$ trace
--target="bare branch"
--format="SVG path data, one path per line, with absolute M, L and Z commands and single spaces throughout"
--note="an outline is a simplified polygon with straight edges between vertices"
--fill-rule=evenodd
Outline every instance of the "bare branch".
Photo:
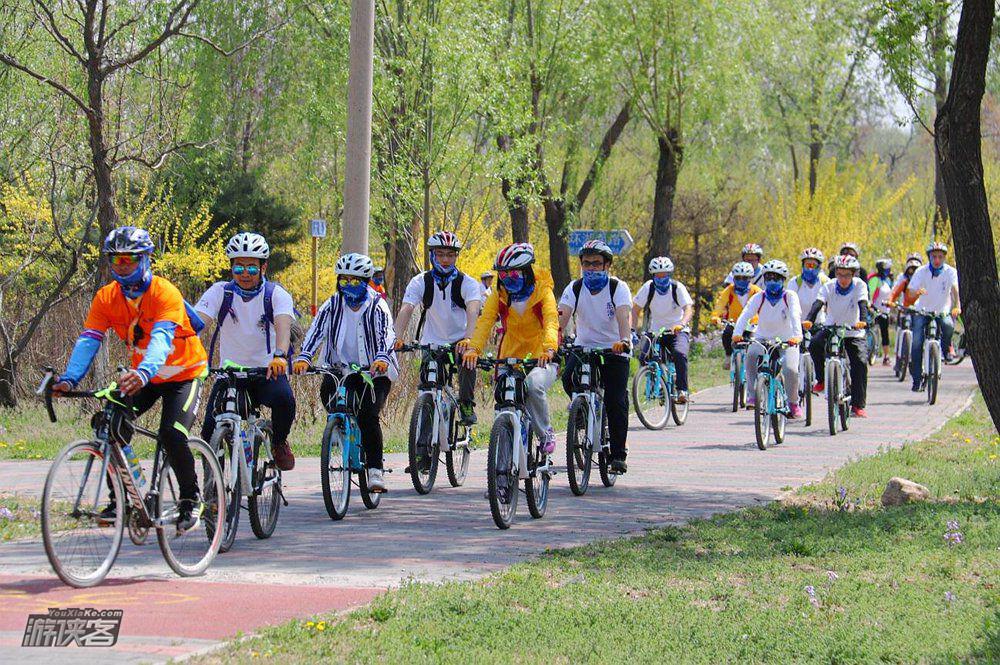
M 159 48 L 162 44 L 172 37 L 177 35 L 187 24 L 193 11 L 199 4 L 201 0 L 179 0 L 169 12 L 162 32 L 138 51 L 116 62 L 109 63 L 101 71 L 102 75 L 106 77 L 119 69 L 137 63 Z
M 21 63 L 13 57 L 6 53 L 0 52 L 0 61 L 12 68 L 20 71 L 43 83 L 47 84 L 67 97 L 71 100 L 89 117 L 93 117 L 94 113 L 93 109 L 77 95 L 70 90 L 67 86 L 61 83 L 35 71 L 29 67 Z
M 33 0 L 33 5 L 35 8 L 34 14 L 44 28 L 64 51 L 82 64 L 86 64 L 85 60 L 69 39 L 59 30 L 55 17 L 51 10 L 45 3 L 38 0 Z M 39 9 L 45 15 L 43 16 L 39 13 Z
M 200 150 L 216 143 L 217 139 L 203 143 L 199 143 L 191 141 L 186 141 L 173 145 L 161 152 L 155 160 L 150 160 L 140 155 L 130 155 L 114 161 L 116 165 L 126 162 L 134 162 L 142 164 L 152 170 L 156 170 L 163 166 L 167 157 L 171 154 L 186 148 L 192 147 Z
M 286 19 L 278 23 L 256 33 L 240 44 L 229 50 L 222 47 L 209 38 L 204 36 L 186 32 L 179 30 L 176 35 L 196 40 L 209 46 L 214 50 L 225 57 L 229 57 L 245 49 L 262 37 L 283 27 L 289 21 Z

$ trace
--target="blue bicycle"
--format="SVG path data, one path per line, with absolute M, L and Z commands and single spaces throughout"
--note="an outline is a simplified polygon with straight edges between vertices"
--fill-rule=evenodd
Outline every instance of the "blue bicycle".
M 789 411 L 788 399 L 781 370 L 784 362 L 783 352 L 789 345 L 787 341 L 774 340 L 752 342 L 763 347 L 765 352 L 759 359 L 758 371 L 755 389 L 755 430 L 758 449 L 766 450 L 772 437 L 775 444 L 781 444 L 784 439 L 786 421 Z
M 632 382 L 632 396 L 637 416 L 647 429 L 656 430 L 662 429 L 668 423 L 668 417 L 672 416 L 675 424 L 679 426 L 685 424 L 688 413 L 690 400 L 679 404 L 677 400 L 678 392 L 676 385 L 676 368 L 666 340 L 675 337 L 674 333 L 661 329 L 657 334 L 646 334 L 645 352 L 640 354 L 643 365 L 634 376 Z
M 370 490 L 368 483 L 367 467 L 360 429 L 356 417 L 357 404 L 349 403 L 346 385 L 347 378 L 358 373 L 363 379 L 366 389 L 375 390 L 367 366 L 336 364 L 312 367 L 306 374 L 319 374 L 331 377 L 336 382 L 337 386 L 327 407 L 329 413 L 321 444 L 321 482 L 325 505 L 331 519 L 338 521 L 345 517 L 350 500 L 352 479 L 352 473 L 357 475 L 356 483 L 366 509 L 375 509 L 379 506 L 381 494 Z

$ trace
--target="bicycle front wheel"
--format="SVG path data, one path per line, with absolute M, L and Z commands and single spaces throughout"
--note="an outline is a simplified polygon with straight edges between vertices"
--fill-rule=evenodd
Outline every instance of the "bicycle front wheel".
M 240 516 L 242 487 L 240 469 L 231 467 L 231 448 L 233 440 L 233 432 L 231 427 L 227 422 L 217 426 L 211 438 L 210 446 L 217 456 L 224 481 L 225 493 L 222 503 L 226 506 L 226 514 L 225 527 L 219 550 L 222 553 L 229 551 L 233 544 L 237 533 Z M 209 496 L 205 498 L 207 504 L 212 505 L 216 503 L 214 497 Z M 209 520 L 207 525 L 210 530 L 214 521 Z
M 125 526 L 125 498 L 122 481 L 110 459 L 106 474 L 102 477 L 101 471 L 103 459 L 100 441 L 81 441 L 71 442 L 58 454 L 49 469 L 44 486 L 41 504 L 41 527 L 45 552 L 57 576 L 67 585 L 80 588 L 91 587 L 101 582 L 109 572 L 120 550 Z M 109 500 L 115 507 L 113 516 L 99 516 Z
M 898 361 L 898 369 L 897 378 L 900 383 L 905 380 L 910 360 L 912 332 L 908 330 L 901 331 L 900 354 Z
M 939 380 L 941 369 L 941 349 L 938 344 L 934 343 L 929 345 L 929 351 L 927 355 L 926 372 L 927 394 L 928 404 L 934 405 L 938 394 Z
M 189 438 L 187 444 L 194 460 L 194 468 L 201 498 L 195 504 L 194 511 L 199 517 L 194 526 L 183 532 L 177 531 L 174 525 L 180 510 L 180 486 L 171 464 L 165 463 L 161 469 L 161 479 L 157 501 L 157 536 L 162 554 L 170 567 L 180 576 L 202 575 L 217 555 L 225 529 L 226 511 L 224 500 L 226 496 L 224 478 L 214 451 L 201 439 Z
M 536 519 L 542 518 L 546 511 L 549 492 L 550 476 L 548 472 L 538 471 L 538 467 L 546 463 L 547 458 L 535 445 L 533 433 L 529 427 L 527 442 L 527 457 L 529 477 L 525 479 L 524 483 L 528 509 L 532 517 Z
M 469 448 L 471 437 L 471 429 L 465 426 L 461 426 L 457 422 L 457 416 L 453 409 L 451 417 L 451 427 L 452 437 L 455 437 L 459 427 L 461 427 L 463 434 L 463 439 L 454 442 L 454 449 L 446 451 L 445 457 L 447 476 L 452 487 L 458 487 L 464 484 L 467 474 L 471 453 Z
M 567 464 L 567 475 L 570 487 L 574 495 L 579 496 L 585 494 L 588 488 L 592 468 L 593 456 L 593 445 L 588 439 L 587 431 L 590 414 L 587 399 L 583 396 L 578 396 L 570 406 L 567 427 L 567 442 L 566 446 Z
M 262 436 L 255 437 L 254 466 L 252 473 L 252 492 L 248 504 L 248 511 L 251 527 L 255 536 L 259 539 L 268 539 L 275 530 L 281 505 L 281 472 L 277 467 L 272 455 L 271 448 L 273 433 L 269 423 L 262 427 Z
M 513 418 L 501 416 L 494 421 L 491 432 L 487 464 L 487 491 L 492 517 L 498 529 L 508 529 L 513 521 L 519 496 L 519 481 L 514 459 L 515 437 L 520 436 L 520 432 L 515 432 Z
M 414 488 L 418 494 L 424 495 L 429 493 L 434 485 L 438 468 L 438 449 L 433 439 L 434 419 L 437 418 L 433 394 L 425 392 L 418 396 L 411 415 L 408 443 L 408 470 Z
M 803 386 L 800 390 L 800 401 L 804 401 L 804 426 L 809 427 L 812 423 L 813 399 L 812 388 L 815 378 L 815 372 L 811 357 L 808 353 L 803 353 L 800 371 L 801 382 Z
M 670 403 L 667 385 L 662 374 L 651 365 L 645 364 L 635 375 L 632 382 L 632 396 L 638 418 L 647 429 L 659 430 L 664 428 L 670 415 Z
M 742 353 L 734 353 L 732 361 L 732 379 L 733 395 L 732 410 L 735 414 L 739 409 L 745 406 L 745 377 Z
M 760 373 L 758 377 L 755 389 L 755 400 L 754 411 L 755 433 L 757 446 L 761 450 L 766 450 L 768 445 L 770 435 L 771 421 L 768 411 L 768 378 L 766 374 Z
M 344 432 L 339 418 L 328 418 L 327 424 L 324 431 L 321 452 L 321 482 L 325 506 L 331 519 L 338 521 L 345 517 L 349 503 L 351 489 L 350 470 L 349 465 L 345 463 L 344 453 L 346 444 Z
M 775 443 L 780 445 L 784 440 L 786 421 L 786 416 L 785 409 L 787 405 L 787 398 L 784 388 L 783 379 L 780 375 L 772 379 L 775 383 L 775 409 L 771 416 L 771 427 Z

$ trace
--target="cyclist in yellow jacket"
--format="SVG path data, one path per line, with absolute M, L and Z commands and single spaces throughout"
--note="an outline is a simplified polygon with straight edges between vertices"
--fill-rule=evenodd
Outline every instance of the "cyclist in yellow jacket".
M 729 370 L 733 353 L 732 340 L 734 326 L 733 322 L 737 320 L 750 297 L 762 290 L 759 286 L 750 283 L 754 275 L 754 267 L 748 262 L 741 261 L 735 264 L 731 272 L 733 281 L 724 288 L 718 297 L 712 312 L 712 323 L 717 326 L 722 325 L 722 321 L 728 321 L 723 331 L 722 340 L 725 352 L 724 368 Z
M 463 364 L 470 369 L 474 368 L 499 318 L 505 332 L 500 340 L 497 355 L 499 359 L 511 357 L 537 359 L 539 365 L 528 373 L 525 383 L 525 405 L 542 442 L 544 452 L 551 453 L 555 448 L 555 435 L 551 425 L 546 394 L 557 378 L 557 367 L 552 361 L 558 346 L 558 313 L 553 288 L 553 280 L 549 271 L 534 267 L 535 255 L 533 246 L 528 243 L 514 243 L 499 251 L 495 264 L 499 283 L 486 300 L 471 339 L 460 342 L 458 351 L 463 352 Z

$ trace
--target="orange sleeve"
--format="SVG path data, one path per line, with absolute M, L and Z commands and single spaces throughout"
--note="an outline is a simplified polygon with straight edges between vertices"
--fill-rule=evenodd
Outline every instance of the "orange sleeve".
M 900 281 L 893 289 L 890 296 L 890 302 L 896 302 L 899 296 L 903 290 L 906 286 L 908 282 L 904 281 Z

